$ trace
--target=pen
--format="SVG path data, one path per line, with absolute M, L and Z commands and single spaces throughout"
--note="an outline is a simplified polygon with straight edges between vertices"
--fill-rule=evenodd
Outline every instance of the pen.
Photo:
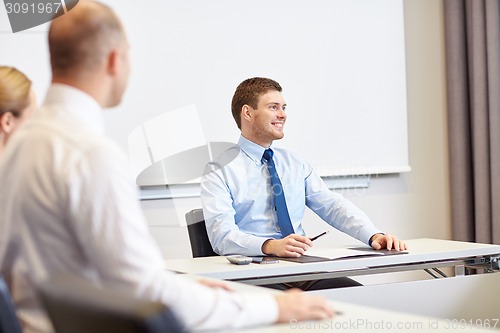
M 324 235 L 328 233 L 330 231 L 326 231 L 318 235 L 311 238 L 309 239 L 312 241 L 313 241 Z

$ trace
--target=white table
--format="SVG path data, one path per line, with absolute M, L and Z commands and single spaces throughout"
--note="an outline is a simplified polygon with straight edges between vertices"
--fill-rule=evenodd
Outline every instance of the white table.
M 341 302 L 333 302 L 334 308 L 344 313 L 330 320 L 309 322 L 278 324 L 262 327 L 258 327 L 241 330 L 231 331 L 234 332 L 257 333 L 290 333 L 298 331 L 313 332 L 350 332 L 354 333 L 369 332 L 430 332 L 434 333 L 439 332 L 487 332 L 492 333 L 492 329 L 486 329 L 467 323 L 461 324 L 451 320 L 392 311 Z
M 220 279 L 243 282 L 258 285 L 282 282 L 287 282 L 381 273 L 435 268 L 447 266 L 453 266 L 457 275 L 463 275 L 466 264 L 472 262 L 487 263 L 491 256 L 498 256 L 500 252 L 500 245 L 495 245 L 432 239 L 425 238 L 408 240 L 409 254 L 388 256 L 366 257 L 333 261 L 310 263 L 298 263 L 281 261 L 277 264 L 252 264 L 241 266 L 230 264 L 224 256 L 166 260 L 166 268 L 181 273 L 188 273 Z M 316 254 L 322 251 L 327 255 L 332 252 L 338 251 L 338 247 L 330 249 L 317 250 Z
M 364 306 L 425 316 L 437 317 L 445 320 L 451 325 L 458 329 L 462 326 L 468 326 L 472 323 L 500 330 L 500 297 L 498 297 L 498 287 L 500 283 L 500 274 L 480 274 L 442 279 L 437 279 L 377 285 L 364 286 L 360 288 L 342 288 L 307 292 L 311 294 L 319 294 L 335 302 L 348 302 Z
M 456 321 L 437 317 L 431 314 L 406 313 L 404 305 L 412 300 L 404 299 L 394 305 L 395 310 L 381 309 L 381 305 L 384 301 L 376 302 L 375 306 L 368 306 L 332 299 L 331 303 L 335 310 L 341 313 L 330 320 L 320 321 L 298 322 L 293 321 L 289 323 L 277 324 L 266 326 L 261 326 L 239 330 L 229 330 L 225 332 L 268 333 L 290 333 L 298 331 L 315 332 L 397 332 L 441 332 L 445 331 L 454 332 L 492 332 L 476 326 L 472 323 Z M 234 290 L 259 293 L 263 292 L 276 294 L 282 292 L 273 289 L 261 288 L 246 284 L 228 282 Z M 342 288 L 346 290 L 364 290 L 365 286 L 361 288 Z M 496 276 L 500 278 L 500 274 L 486 274 L 482 276 Z M 199 276 L 186 275 L 190 278 L 198 280 Z M 327 293 L 322 296 L 330 298 Z

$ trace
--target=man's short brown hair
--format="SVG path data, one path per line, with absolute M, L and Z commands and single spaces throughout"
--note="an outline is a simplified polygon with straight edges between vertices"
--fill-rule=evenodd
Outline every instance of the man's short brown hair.
M 260 96 L 270 91 L 276 91 L 281 92 L 282 88 L 279 83 L 271 79 L 259 77 L 256 77 L 247 79 L 239 84 L 233 96 L 232 103 L 232 114 L 239 129 L 241 129 L 241 110 L 244 105 L 248 105 L 255 109 L 257 109 Z

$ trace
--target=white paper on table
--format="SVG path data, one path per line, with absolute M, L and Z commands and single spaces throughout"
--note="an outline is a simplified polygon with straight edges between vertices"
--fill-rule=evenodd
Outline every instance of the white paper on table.
M 317 249 L 313 247 L 306 251 L 305 255 L 331 259 L 331 260 L 349 258 L 361 257 L 372 256 L 383 256 L 390 255 L 407 254 L 407 251 L 398 251 L 378 250 L 372 249 L 368 247 L 361 247 L 339 248 L 319 248 Z

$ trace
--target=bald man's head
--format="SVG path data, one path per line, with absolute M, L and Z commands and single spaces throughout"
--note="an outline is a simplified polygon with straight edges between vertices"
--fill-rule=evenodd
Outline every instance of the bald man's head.
M 126 37 L 121 22 L 111 9 L 103 4 L 92 1 L 80 1 L 78 5 L 66 14 L 52 21 L 49 32 L 49 46 L 52 70 L 54 76 L 65 76 L 77 72 L 94 70 L 100 66 L 105 59 L 110 50 L 119 46 L 126 44 Z

